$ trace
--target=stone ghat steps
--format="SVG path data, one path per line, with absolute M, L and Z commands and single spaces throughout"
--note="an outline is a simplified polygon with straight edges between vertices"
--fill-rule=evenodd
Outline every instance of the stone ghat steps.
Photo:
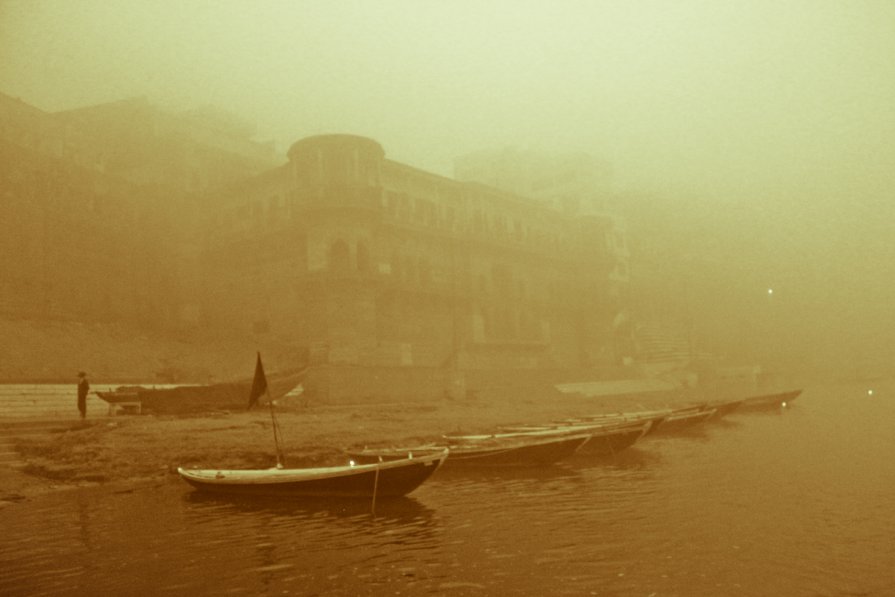
M 78 417 L 76 389 L 72 387 L 69 391 L 50 391 L 38 388 L 30 389 L 26 387 L 6 388 L 0 387 L 0 418 L 11 417 Z M 95 416 L 106 415 L 108 411 L 108 404 L 91 392 L 87 398 L 87 408 L 88 416 Z

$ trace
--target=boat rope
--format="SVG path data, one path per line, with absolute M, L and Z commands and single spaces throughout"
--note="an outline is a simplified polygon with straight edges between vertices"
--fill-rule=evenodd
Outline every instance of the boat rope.
M 280 436 L 281 434 L 279 428 L 278 421 L 275 416 L 273 400 L 270 395 L 269 390 L 266 390 L 271 417 L 275 444 L 277 464 L 277 468 L 283 468 L 285 465 L 283 453 L 280 444 Z
M 376 464 L 373 489 L 371 510 L 371 514 L 375 515 L 375 509 L 379 478 L 380 466 L 383 460 L 380 455 Z

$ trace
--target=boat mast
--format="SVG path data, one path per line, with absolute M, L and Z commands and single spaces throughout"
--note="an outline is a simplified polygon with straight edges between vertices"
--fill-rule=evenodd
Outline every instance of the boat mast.
M 269 387 L 264 370 L 259 351 L 257 354 L 256 367 L 249 399 L 249 409 L 256 405 L 258 400 L 263 393 L 267 395 L 272 423 L 276 452 L 277 464 L 277 468 L 283 468 L 284 464 L 284 460 L 281 448 L 279 442 L 279 429 L 277 420 L 275 415 L 273 401 L 269 391 Z

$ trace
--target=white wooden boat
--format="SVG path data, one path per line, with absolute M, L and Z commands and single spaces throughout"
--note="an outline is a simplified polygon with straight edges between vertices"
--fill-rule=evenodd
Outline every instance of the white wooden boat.
M 448 450 L 444 449 L 439 452 L 368 464 L 351 464 L 344 466 L 294 469 L 278 468 L 258 470 L 178 469 L 179 476 L 199 490 L 229 493 L 310 497 L 386 497 L 403 496 L 414 490 L 434 473 L 444 462 L 448 455 Z

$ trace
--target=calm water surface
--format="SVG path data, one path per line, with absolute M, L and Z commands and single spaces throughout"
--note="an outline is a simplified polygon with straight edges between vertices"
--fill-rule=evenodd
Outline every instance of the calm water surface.
M 443 470 L 405 500 L 379 503 L 374 516 L 367 505 L 326 501 L 310 504 L 204 498 L 176 478 L 158 486 L 119 494 L 107 489 L 69 491 L 0 509 L 0 595 L 217 595 L 221 594 L 308 595 L 482 594 L 659 596 L 776 595 L 895 595 L 895 386 L 847 385 L 810 388 L 782 414 L 734 414 L 691 435 L 647 439 L 610 461 L 582 460 L 540 471 L 462 473 Z

